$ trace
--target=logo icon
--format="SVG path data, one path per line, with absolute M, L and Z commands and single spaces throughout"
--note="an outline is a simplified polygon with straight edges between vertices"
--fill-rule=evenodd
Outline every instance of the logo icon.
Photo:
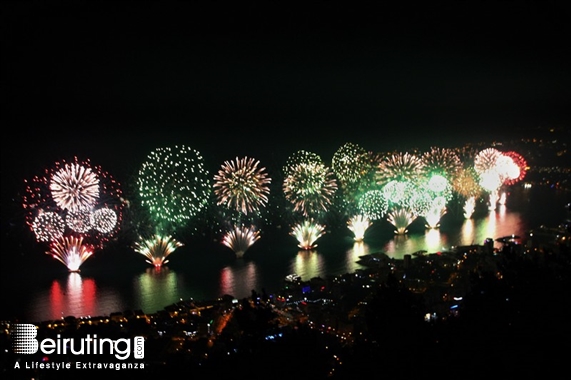
M 15 353 L 22 354 L 35 354 L 38 350 L 38 342 L 36 338 L 37 334 L 37 327 L 33 324 L 16 324 L 12 326 L 10 334 L 12 339 L 12 346 Z

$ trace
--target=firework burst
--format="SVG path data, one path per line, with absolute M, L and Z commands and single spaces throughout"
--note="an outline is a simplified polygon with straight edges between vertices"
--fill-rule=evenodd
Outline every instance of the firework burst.
M 403 153 L 399 152 L 387 156 L 381 157 L 377 167 L 376 178 L 378 184 L 382 186 L 391 181 L 417 181 L 425 175 L 425 166 L 422 158 L 416 155 L 407 152 Z
M 339 190 L 336 195 L 340 208 L 346 215 L 354 215 L 356 211 L 357 202 L 360 196 L 365 192 L 376 187 L 375 178 L 377 158 L 373 153 L 367 151 L 358 145 L 351 143 L 344 143 L 334 154 L 332 160 L 332 169 L 339 183 Z
M 488 192 L 496 192 L 501 186 L 503 182 L 503 177 L 501 173 L 494 169 L 480 173 L 479 178 L 480 178 L 479 183 L 484 190 Z
M 479 176 L 480 180 L 479 181 L 480 186 L 488 193 L 488 209 L 491 211 L 495 210 L 496 208 L 499 197 L 499 190 L 504 180 L 503 173 L 497 170 L 497 167 L 492 167 L 491 169 L 480 173 Z
M 384 197 L 388 202 L 388 207 L 391 208 L 408 205 L 415 194 L 417 190 L 417 188 L 415 184 L 408 180 L 402 181 L 392 180 L 382 187 L 382 192 Z
M 237 157 L 235 161 L 225 161 L 221 168 L 214 177 L 214 192 L 217 198 L 217 205 L 222 204 L 229 208 L 239 211 L 245 214 L 258 212 L 260 208 L 266 206 L 268 201 L 269 187 L 271 180 L 265 171 L 265 168 L 258 168 L 259 162 L 251 158 L 245 157 L 241 159 Z
M 468 166 L 461 169 L 458 174 L 455 178 L 452 183 L 452 188 L 454 192 L 455 192 L 463 198 L 478 197 L 482 194 L 483 190 L 479 183 L 479 176 L 475 169 L 471 166 Z
M 170 236 L 155 235 L 149 239 L 142 239 L 134 245 L 134 250 L 146 257 L 148 263 L 159 269 L 165 264 L 168 263 L 167 257 L 183 244 Z
M 505 176 L 504 185 L 512 185 L 516 183 L 521 181 L 525 177 L 527 168 L 527 163 L 523 156 L 518 153 L 514 151 L 509 151 L 502 154 L 506 157 L 506 161 L 502 161 L 507 165 L 503 169 Z
M 433 147 L 427 152 L 423 153 L 421 157 L 424 167 L 425 172 L 433 175 L 437 174 L 453 180 L 459 172 L 462 167 L 462 163 L 457 153 L 453 149 L 445 148 Z
M 443 175 L 439 174 L 431 174 L 426 180 L 423 184 L 426 189 L 435 197 L 440 197 L 444 198 L 447 202 L 452 199 L 453 193 L 453 188 L 451 183 L 448 178 Z
M 57 206 L 64 210 L 75 211 L 90 209 L 95 204 L 99 197 L 99 179 L 95 172 L 94 173 L 90 167 L 73 162 L 75 163 L 65 164 L 52 175 L 49 186 L 53 198 Z
M 32 223 L 31 227 L 35 234 L 38 241 L 45 242 L 49 242 L 61 238 L 65 231 L 66 226 L 65 222 L 58 213 L 50 211 L 45 212 L 41 209 Z
M 383 191 L 379 190 L 369 190 L 359 197 L 358 202 L 357 208 L 360 214 L 364 216 L 367 219 L 373 221 L 383 219 L 387 212 L 389 204 L 385 196 Z
M 443 203 L 445 204 L 441 207 L 445 207 L 446 199 L 442 196 L 435 195 L 432 191 L 425 187 L 415 187 L 414 190 L 406 200 L 405 202 L 399 205 L 395 205 L 393 208 L 401 207 L 408 208 L 415 216 L 426 215 L 432 207 L 433 208 L 437 204 Z
M 410 181 L 399 181 L 393 180 L 386 184 L 382 190 L 385 197 L 389 202 L 388 221 L 396 227 L 395 233 L 399 235 L 406 234 L 408 226 L 420 215 L 426 215 L 433 203 L 435 197 L 434 193 L 425 186 L 418 185 Z
M 82 236 L 82 243 L 89 245 L 90 250 L 101 248 L 117 233 L 121 225 L 124 202 L 120 185 L 110 174 L 102 170 L 101 166 L 91 165 L 89 160 L 81 161 L 76 157 L 69 162 L 65 161 L 58 162 L 51 168 L 44 170 L 42 175 L 35 176 L 30 180 L 25 181 L 26 186 L 23 201 L 23 207 L 26 211 L 26 223 L 35 234 L 38 241 L 47 242 L 57 241 L 62 245 L 61 239 L 73 236 Z
M 113 210 L 109 208 L 101 208 L 96 210 L 90 214 L 90 219 L 89 224 L 96 230 L 104 234 L 107 234 L 111 232 L 117 224 L 118 220 L 117 213 Z
M 207 206 L 211 192 L 208 172 L 205 168 L 204 158 L 197 150 L 184 146 L 173 146 L 175 147 L 158 148 L 150 153 L 138 172 L 137 182 L 142 206 L 147 209 L 157 230 L 162 232 L 174 229 L 187 222 L 194 217 Z
M 303 164 L 310 165 L 314 164 L 316 165 L 323 164 L 323 161 L 319 155 L 315 153 L 304 150 L 300 150 L 289 156 L 283 169 L 284 178 L 290 175 L 297 170 L 298 165 Z
M 332 158 L 332 170 L 343 185 L 348 185 L 357 183 L 363 176 L 367 174 L 371 167 L 368 151 L 356 144 L 348 142 L 341 146 L 334 154 Z
M 80 233 L 84 233 L 88 231 L 92 228 L 91 221 L 91 211 L 86 209 L 85 210 L 73 211 L 68 211 L 66 215 L 66 225 L 70 228 L 75 232 Z
M 494 148 L 487 148 L 482 150 L 475 156 L 474 161 L 474 168 L 478 174 L 497 170 L 497 166 L 498 160 L 502 157 L 502 153 L 498 150 Z
M 284 180 L 283 185 L 283 190 L 286 200 L 290 202 L 294 207 L 294 212 L 299 212 L 306 217 L 312 217 L 328 211 L 332 203 L 333 197 L 337 189 L 337 184 L 333 172 L 323 164 L 319 163 L 303 163 L 297 165 Z

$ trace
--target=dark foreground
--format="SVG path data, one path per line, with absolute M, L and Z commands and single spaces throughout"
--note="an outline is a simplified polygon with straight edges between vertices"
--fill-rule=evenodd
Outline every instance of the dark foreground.
M 144 359 L 118 359 L 115 355 L 33 354 L 15 354 L 9 328 L 17 321 L 6 321 L 2 342 L 2 379 L 60 379 L 94 375 L 99 377 L 144 379 L 173 377 L 184 379 L 233 377 L 252 379 L 278 378 L 353 379 L 372 376 L 391 379 L 409 379 L 421 376 L 452 376 L 463 379 L 487 376 L 554 375 L 566 369 L 571 328 L 571 313 L 567 306 L 571 284 L 571 252 L 568 240 L 562 239 L 556 245 L 530 242 L 525 244 L 507 243 L 502 250 L 490 250 L 483 246 L 466 247 L 465 251 L 419 257 L 411 261 L 397 261 L 380 256 L 371 261 L 368 270 L 325 279 L 317 278 L 307 282 L 290 282 L 277 294 L 252 291 L 251 297 L 238 300 L 230 296 L 208 302 L 182 301 L 152 315 L 129 311 L 86 320 L 69 317 L 60 321 L 47 321 L 39 325 L 37 340 L 65 337 L 81 339 L 89 335 L 118 340 L 140 336 L 144 338 Z M 68 365 L 73 369 L 45 369 L 46 363 Z M 125 368 L 106 368 L 111 363 Z M 568 237 L 569 229 L 560 231 Z

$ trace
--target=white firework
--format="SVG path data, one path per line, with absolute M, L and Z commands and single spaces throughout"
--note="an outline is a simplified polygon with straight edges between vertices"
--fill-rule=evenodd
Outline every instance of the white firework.
M 89 167 L 85 167 L 76 163 L 67 164 L 52 176 L 49 186 L 51 193 L 53 199 L 60 208 L 71 211 L 77 211 L 91 208 L 96 203 L 99 198 L 99 180 L 96 174 Z

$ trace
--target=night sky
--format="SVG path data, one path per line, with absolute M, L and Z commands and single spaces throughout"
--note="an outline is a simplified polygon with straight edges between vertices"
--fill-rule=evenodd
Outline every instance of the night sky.
M 319 154 L 326 163 L 345 142 L 355 143 L 372 152 L 461 145 L 470 142 L 525 136 L 538 126 L 571 128 L 571 1 L 544 0 L 452 1 L 287 2 L 209 1 L 6 1 L 0 1 L 0 91 L 2 226 L 2 273 L 15 270 L 44 248 L 31 238 L 21 203 L 25 180 L 53 166 L 54 162 L 73 158 L 89 159 L 122 183 L 130 181 L 153 148 L 184 144 L 201 152 L 212 175 L 227 160 L 245 156 L 257 158 L 271 175 L 285 163 L 288 156 L 302 149 Z M 545 358 L 555 350 L 543 342 L 559 333 L 556 323 L 536 324 L 553 310 L 551 302 L 560 294 L 549 287 L 558 277 L 552 276 L 530 298 L 549 307 L 513 309 L 514 327 L 501 336 L 506 338 L 491 350 L 494 361 L 505 354 L 524 353 L 517 360 L 531 356 L 524 350 L 539 342 L 539 356 Z M 471 331 L 451 355 L 472 370 L 485 361 L 477 355 L 470 359 L 464 344 L 487 341 L 488 335 L 506 327 L 507 317 L 498 321 L 498 328 Z M 507 343 L 516 331 L 524 331 L 523 345 L 514 350 Z M 549 271 L 532 269 L 539 285 Z M 543 366 L 535 352 L 529 368 Z M 526 290 L 536 283 L 514 279 Z M 510 354 L 498 366 L 511 369 Z M 530 314 L 534 321 L 516 324 Z M 509 292 L 527 301 L 527 294 Z M 12 283 L 1 288 L 18 291 Z M 432 357 L 449 358 L 434 351 Z M 535 326 L 548 327 L 539 333 Z
M 565 56 L 570 53 L 570 6 L 564 1 L 473 1 L 393 2 L 371 2 L 354 6 L 335 2 L 274 6 L 260 4 L 198 5 L 191 2 L 4 1 L 1 6 L 2 120 L 2 175 L 18 181 L 74 154 L 89 159 L 121 179 L 133 173 L 153 148 L 181 143 L 199 150 L 213 167 L 237 156 L 254 156 L 266 164 L 282 164 L 290 153 L 302 149 L 317 152 L 328 162 L 336 149 L 349 140 L 373 151 L 454 144 L 521 133 L 537 126 L 571 126 L 571 63 Z

